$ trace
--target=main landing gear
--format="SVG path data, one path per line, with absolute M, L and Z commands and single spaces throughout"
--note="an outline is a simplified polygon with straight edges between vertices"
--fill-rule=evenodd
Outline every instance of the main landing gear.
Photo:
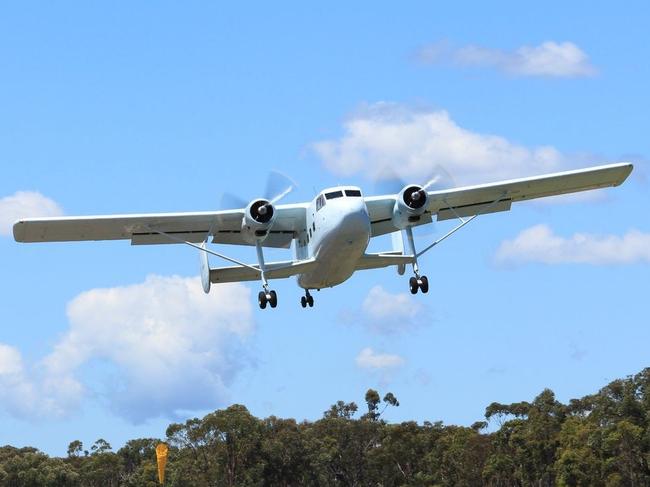
M 256 245 L 260 275 L 262 282 L 263 290 L 258 293 L 258 302 L 260 309 L 265 309 L 268 303 L 272 309 L 277 307 L 277 293 L 273 290 L 269 290 L 269 285 L 265 273 L 266 268 L 261 243 L 258 241 Z
M 306 295 L 301 297 L 301 307 L 306 308 L 308 304 L 309 307 L 313 307 L 314 303 L 314 301 L 313 297 L 309 292 L 309 290 L 306 290 Z
M 429 289 L 428 278 L 424 275 L 419 277 L 417 276 L 411 277 L 409 280 L 409 285 L 411 294 L 417 294 L 419 289 L 423 294 L 427 293 Z
M 258 304 L 261 309 L 265 309 L 268 303 L 272 309 L 277 306 L 277 295 L 276 291 L 272 290 L 269 291 L 265 290 L 258 293 Z
M 413 271 L 415 275 L 409 279 L 409 286 L 411 294 L 417 294 L 419 289 L 424 294 L 428 293 L 429 287 L 428 279 L 425 275 L 420 276 L 417 259 L 418 255 L 416 250 L 411 226 L 405 229 L 406 232 L 408 247 L 411 254 L 414 258 L 413 265 Z

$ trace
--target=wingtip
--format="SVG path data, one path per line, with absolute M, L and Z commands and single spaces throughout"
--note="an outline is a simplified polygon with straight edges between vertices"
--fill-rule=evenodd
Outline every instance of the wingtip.
M 14 222 L 13 228 L 13 232 L 14 240 L 17 242 L 24 242 L 24 222 L 21 220 Z
M 629 168 L 630 171 L 632 171 L 634 167 L 634 165 L 632 162 L 626 161 L 624 161 L 619 164 L 625 167 L 628 168 Z
M 626 178 L 632 172 L 634 168 L 634 164 L 631 162 L 624 162 L 621 164 L 623 164 L 627 171 L 626 172 Z
M 618 186 L 624 183 L 627 179 L 633 170 L 634 168 L 634 164 L 630 162 L 621 162 L 616 165 L 622 169 L 622 174 L 620 179 L 616 182 L 615 186 Z

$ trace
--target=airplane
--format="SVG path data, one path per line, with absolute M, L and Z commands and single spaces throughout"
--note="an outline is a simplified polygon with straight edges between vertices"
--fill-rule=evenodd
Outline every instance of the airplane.
M 427 277 L 421 274 L 417 259 L 480 215 L 510 210 L 513 202 L 621 185 L 633 170 L 632 163 L 617 163 L 600 166 L 478 185 L 428 191 L 434 180 L 424 184 L 406 184 L 398 193 L 379 196 L 365 196 L 357 186 L 340 186 L 323 189 L 312 201 L 295 204 L 277 204 L 292 188 L 287 188 L 278 195 L 252 199 L 245 207 L 222 211 L 32 218 L 20 220 L 13 225 L 13 232 L 16 242 L 90 241 L 130 239 L 132 245 L 167 244 L 175 243 L 186 244 L 199 250 L 202 288 L 208 294 L 212 284 L 247 281 L 260 281 L 262 288 L 257 296 L 260 309 L 277 307 L 277 293 L 270 288 L 269 281 L 296 276 L 298 286 L 305 291 L 300 301 L 302 308 L 314 306 L 312 291 L 339 285 L 351 277 L 355 271 L 395 266 L 399 275 L 404 275 L 407 265 L 413 270 L 408 284 L 411 294 L 428 293 L 429 285 Z M 434 217 L 439 221 L 456 218 L 460 221 L 455 227 L 422 249 L 416 250 L 413 228 L 432 223 Z M 207 248 L 209 239 L 214 244 L 255 246 L 257 255 L 257 264 L 249 264 Z M 263 248 L 290 248 L 293 243 L 294 258 L 286 261 L 265 262 Z M 370 238 L 391 234 L 392 249 L 377 253 L 366 253 Z M 233 266 L 210 268 L 208 254 L 230 262 Z

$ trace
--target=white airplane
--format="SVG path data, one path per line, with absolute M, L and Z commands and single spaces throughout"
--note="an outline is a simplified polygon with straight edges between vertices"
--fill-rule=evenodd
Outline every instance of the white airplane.
M 429 286 L 427 277 L 419 273 L 418 258 L 481 214 L 509 211 L 513 202 L 619 185 L 623 183 L 634 167 L 631 163 L 619 163 L 533 177 L 428 192 L 429 185 L 407 184 L 399 193 L 380 196 L 365 196 L 358 187 L 342 186 L 324 189 L 311 202 L 280 205 L 276 202 L 292 188 L 287 188 L 276 197 L 256 198 L 243 208 L 221 211 L 24 219 L 16 222 L 13 229 L 16 242 L 40 242 L 130 239 L 132 245 L 182 243 L 200 249 L 202 286 L 207 294 L 212 283 L 260 281 L 262 286 L 258 299 L 260 308 L 277 307 L 277 293 L 270 289 L 269 280 L 297 276 L 298 285 L 306 292 L 301 298 L 302 307 L 313 307 L 311 291 L 343 284 L 357 270 L 396 266 L 399 274 L 403 275 L 407 265 L 411 265 L 413 274 L 409 281 L 410 293 L 427 293 Z M 461 221 L 457 226 L 421 250 L 416 250 L 412 229 L 417 226 L 431 223 L 434 215 L 438 221 L 457 218 Z M 206 244 L 211 239 L 212 243 L 256 246 L 258 264 L 247 264 L 207 248 Z M 293 241 L 294 259 L 285 261 L 265 262 L 263 247 L 289 248 Z M 376 253 L 366 253 L 370 238 L 392 233 L 392 250 Z M 228 267 L 209 268 L 208 253 L 236 264 Z

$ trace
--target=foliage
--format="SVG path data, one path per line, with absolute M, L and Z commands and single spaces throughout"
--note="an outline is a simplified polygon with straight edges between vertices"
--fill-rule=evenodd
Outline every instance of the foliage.
M 366 412 L 357 416 L 359 407 L 353 402 L 336 401 L 316 422 L 300 422 L 273 416 L 263 419 L 255 418 L 242 404 L 169 426 L 164 440 L 170 445 L 166 485 L 175 487 L 266 486 L 408 486 L 571 487 L 650 486 L 650 371 L 649 367 L 636 375 L 610 383 L 597 393 L 562 404 L 548 388 L 531 401 L 508 404 L 492 403 L 486 408 L 485 421 L 477 421 L 469 427 L 447 426 L 440 422 L 419 424 L 411 421 L 391 425 L 383 419 L 387 408 L 400 406 L 392 392 L 383 396 L 371 389 L 365 393 Z M 143 438 L 129 441 L 115 453 L 105 440 L 99 439 L 86 451 L 79 440 L 70 441 L 66 458 L 50 458 L 35 448 L 0 447 L 0 487 L 78 486 L 83 487 L 106 486 L 153 487 L 158 485 L 155 451 L 159 439 Z

